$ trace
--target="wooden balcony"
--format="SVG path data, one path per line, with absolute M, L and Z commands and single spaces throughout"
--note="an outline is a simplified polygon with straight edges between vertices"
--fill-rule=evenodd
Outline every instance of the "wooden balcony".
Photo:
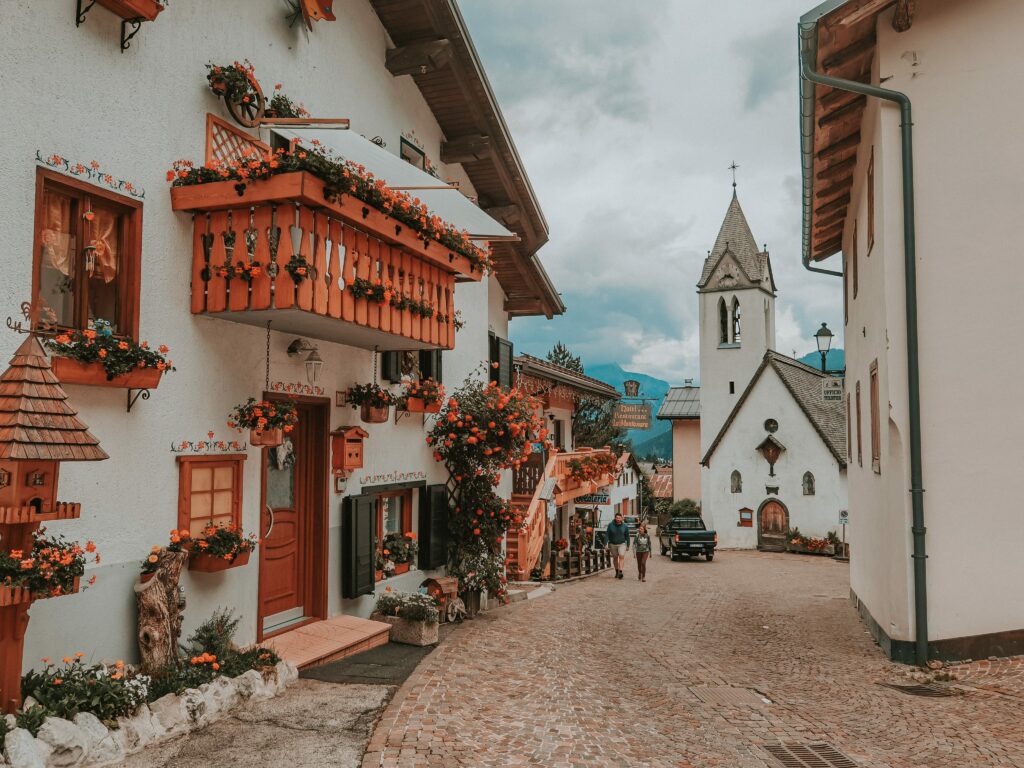
M 555 454 L 553 468 L 550 473 L 552 477 L 556 478 L 556 493 L 554 499 L 556 504 L 560 506 L 581 496 L 591 494 L 614 481 L 614 475 L 610 473 L 602 476 L 596 480 L 584 481 L 578 480 L 572 477 L 570 471 L 570 464 L 573 460 L 602 453 L 612 455 L 610 449 L 606 448 L 598 449 L 588 449 L 584 448 L 573 452 Z
M 34 506 L 14 507 L 0 507 L 0 525 L 19 525 L 62 520 L 79 519 L 81 508 L 79 503 L 55 502 L 52 511 L 40 513 Z
M 194 212 L 191 312 L 262 327 L 272 320 L 274 330 L 365 348 L 393 349 L 454 348 L 454 286 L 456 279 L 480 280 L 483 272 L 467 258 L 419 235 L 394 219 L 347 195 L 335 203 L 324 198 L 324 182 L 308 173 L 298 171 L 247 184 L 240 195 L 236 183 L 229 181 L 171 188 L 173 210 Z M 388 286 L 391 302 L 353 295 L 352 282 Z M 298 257 L 308 265 L 308 277 L 295 279 L 285 266 Z M 236 265 L 259 264 L 249 280 Z M 411 303 L 434 310 L 429 317 L 406 304 Z

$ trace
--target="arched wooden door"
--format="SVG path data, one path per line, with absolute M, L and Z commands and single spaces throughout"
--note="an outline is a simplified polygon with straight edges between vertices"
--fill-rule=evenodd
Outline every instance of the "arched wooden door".
M 789 527 L 788 509 L 782 503 L 776 500 L 767 500 L 761 506 L 758 513 L 758 549 L 780 551 L 785 549 L 787 531 Z

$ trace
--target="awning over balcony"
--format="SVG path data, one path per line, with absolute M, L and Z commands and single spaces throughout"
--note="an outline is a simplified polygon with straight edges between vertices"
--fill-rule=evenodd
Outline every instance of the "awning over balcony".
M 315 140 L 336 156 L 363 166 L 377 178 L 382 179 L 391 188 L 406 191 L 423 202 L 431 212 L 461 230 L 467 231 L 473 240 L 516 241 L 519 237 L 495 220 L 467 198 L 456 188 L 414 166 L 349 129 L 320 127 L 295 129 L 275 128 L 274 132 L 289 140 L 299 139 L 308 146 Z

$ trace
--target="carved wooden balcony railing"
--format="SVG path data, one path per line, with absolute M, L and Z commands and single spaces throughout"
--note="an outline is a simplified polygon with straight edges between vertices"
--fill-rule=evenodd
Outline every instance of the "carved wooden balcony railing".
M 414 231 L 349 195 L 336 202 L 324 200 L 324 182 L 308 173 L 298 171 L 247 184 L 241 195 L 232 181 L 171 188 L 173 210 L 194 212 L 191 311 L 258 326 L 272 320 L 274 329 L 370 349 L 454 348 L 454 285 L 456 277 L 479 280 L 483 273 L 466 258 L 435 242 L 425 243 Z M 388 294 L 384 302 L 354 295 L 353 282 L 359 287 L 382 285 Z M 305 267 L 306 276 L 297 278 L 285 265 Z M 258 264 L 251 273 L 238 267 Z M 427 316 L 419 308 L 430 308 L 434 314 Z
M 577 451 L 557 454 L 554 458 L 554 465 L 551 475 L 557 479 L 557 491 L 554 499 L 556 504 L 560 506 L 583 495 L 591 494 L 614 481 L 614 476 L 611 472 L 593 480 L 579 480 L 572 477 L 570 467 L 571 462 L 587 456 L 594 456 L 601 453 L 612 454 L 609 448 L 596 449 L 588 449 L 584 448 Z

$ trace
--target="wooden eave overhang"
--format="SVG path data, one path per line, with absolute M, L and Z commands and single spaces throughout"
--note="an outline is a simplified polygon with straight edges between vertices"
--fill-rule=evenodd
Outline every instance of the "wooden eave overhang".
M 861 142 L 861 124 L 867 100 L 865 96 L 814 84 L 800 77 L 801 119 L 801 144 L 803 171 L 803 255 L 805 262 L 824 260 L 840 251 L 850 201 L 857 155 Z M 879 14 L 896 5 L 892 24 L 899 32 L 910 28 L 915 0 L 829 0 L 801 17 L 799 33 L 802 59 L 814 62 L 817 73 L 869 84 L 876 45 L 876 28 Z
M 529 355 L 519 355 L 514 358 L 514 363 L 520 370 L 524 376 L 544 380 L 567 387 L 580 395 L 611 401 L 619 400 L 622 396 L 615 388 L 601 381 Z
M 454 0 L 369 0 L 395 47 L 388 51 L 386 64 L 394 76 L 411 75 L 446 136 L 441 149 L 441 162 L 461 164 L 475 188 L 481 208 L 518 235 L 519 241 L 492 244 L 496 275 L 506 295 L 505 310 L 512 316 L 541 315 L 549 317 L 565 312 L 564 303 L 535 254 L 548 241 L 549 229 L 462 17 Z

